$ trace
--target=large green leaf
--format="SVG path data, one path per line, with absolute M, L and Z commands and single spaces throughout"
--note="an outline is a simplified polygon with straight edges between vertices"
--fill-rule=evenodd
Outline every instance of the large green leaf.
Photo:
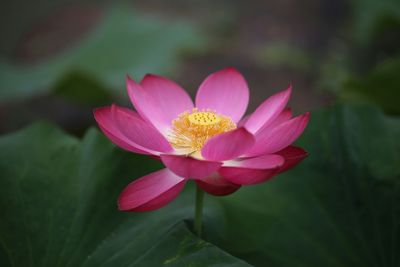
M 246 187 L 229 197 L 223 198 L 207 197 L 205 205 L 204 238 L 225 251 L 194 237 L 184 222 L 190 223 L 193 210 L 193 191 L 190 187 L 170 205 L 156 212 L 144 213 L 123 213 L 116 210 L 117 195 L 129 181 L 161 167 L 148 159 L 123 152 L 113 147 L 108 140 L 93 129 L 80 142 L 47 125 L 37 125 L 12 135 L 0 137 L 0 207 L 2 214 L 0 222 L 0 266 L 31 266 L 173 266 L 247 266 L 240 258 L 256 266 L 398 266 L 400 262 L 398 251 L 400 247 L 400 165 L 400 147 L 397 139 L 400 132 L 399 119 L 389 119 L 377 110 L 366 107 L 344 107 L 332 108 L 313 113 L 310 124 L 299 143 L 310 152 L 310 156 L 296 168 L 262 185 Z
M 105 15 L 100 25 L 78 44 L 67 51 L 55 57 L 33 65 L 15 65 L 11 62 L 0 61 L 0 100 L 5 101 L 11 99 L 24 98 L 49 92 L 59 80 L 69 78 L 72 73 L 87 76 L 89 80 L 96 80 L 106 88 L 117 94 L 124 92 L 124 78 L 127 73 L 139 78 L 147 72 L 163 73 L 169 72 L 178 66 L 177 58 L 182 48 L 198 49 L 204 45 L 204 39 L 189 21 L 168 21 L 152 16 L 144 16 L 125 7 L 117 7 L 109 10 Z M 79 93 L 77 97 L 88 94 L 75 90 L 69 95 Z
M 352 108 L 346 107 L 337 107 L 329 110 L 313 113 L 310 124 L 300 142 L 310 152 L 310 156 L 301 165 L 263 185 L 243 189 L 231 198 L 224 201 L 229 229 L 224 240 L 210 239 L 234 255 L 244 258 L 249 262 L 261 266 L 399 266 L 400 258 L 398 252 L 400 248 L 400 151 L 398 142 L 399 120 L 389 120 L 381 113 L 374 109 L 363 107 Z
M 5 136 L 0 139 L 0 186 L 1 190 L 0 203 L 1 216 L 0 225 L 0 266 L 159 266 L 163 265 L 170 266 L 248 266 L 244 262 L 233 257 L 214 246 L 196 237 L 186 227 L 182 219 L 192 218 L 193 201 L 190 190 L 172 205 L 159 211 L 150 213 L 122 213 L 117 210 L 116 201 L 118 194 L 131 179 L 139 177 L 160 167 L 147 159 L 123 152 L 116 148 L 99 133 L 93 130 L 89 132 L 81 142 L 64 134 L 53 127 L 40 124 L 9 136 Z M 218 213 L 216 208 L 209 213 Z

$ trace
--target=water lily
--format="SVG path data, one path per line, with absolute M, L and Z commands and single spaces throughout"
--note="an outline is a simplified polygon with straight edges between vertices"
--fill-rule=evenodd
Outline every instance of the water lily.
M 226 68 L 208 76 L 199 87 L 194 103 L 186 92 L 177 84 L 163 77 L 147 74 L 139 84 L 128 76 L 126 81 L 128 94 L 136 111 L 114 105 L 94 110 L 95 118 L 101 130 L 116 145 L 126 150 L 155 157 L 161 160 L 166 168 L 147 175 L 132 182 L 122 192 L 118 201 L 119 209 L 125 211 L 148 211 L 161 208 L 176 198 L 188 180 L 194 180 L 200 189 L 210 194 L 219 196 L 231 194 L 243 186 L 258 184 L 267 181 L 276 175 L 291 168 L 307 156 L 306 150 L 291 145 L 302 133 L 309 121 L 309 113 L 293 117 L 290 109 L 285 108 L 291 94 L 291 87 L 268 98 L 251 114 L 243 118 L 247 108 L 249 99 L 249 91 L 247 83 L 241 74 L 233 68 Z M 202 195 L 198 195 L 198 202 L 201 202 Z M 201 214 L 201 203 L 199 207 Z

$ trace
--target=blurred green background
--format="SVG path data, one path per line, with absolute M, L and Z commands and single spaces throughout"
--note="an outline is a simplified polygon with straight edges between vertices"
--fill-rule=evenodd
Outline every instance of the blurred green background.
M 400 1 L 395 0 L 219 1 L 202 0 L 142 1 L 16 1 L 0 3 L 0 266 L 345 266 L 400 267 L 400 65 Z M 244 187 L 232 196 L 218 198 L 207 195 L 204 226 L 204 241 L 191 233 L 194 197 L 192 184 L 168 207 L 152 213 L 121 213 L 116 210 L 117 195 L 129 182 L 162 166 L 154 160 L 124 152 L 111 144 L 96 128 L 92 113 L 94 107 L 116 103 L 123 106 L 130 106 L 124 87 L 126 73 L 138 80 L 146 73 L 161 74 L 175 80 L 194 96 L 198 86 L 208 73 L 233 65 L 246 77 L 252 93 L 248 113 L 270 95 L 293 84 L 294 90 L 290 105 L 296 114 L 312 111 L 311 123 L 297 143 L 310 152 L 310 156 L 299 166 L 263 185 Z

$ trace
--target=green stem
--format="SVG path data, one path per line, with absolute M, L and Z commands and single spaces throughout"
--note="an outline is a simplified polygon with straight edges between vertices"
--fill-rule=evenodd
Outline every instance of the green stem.
M 201 237 L 202 227 L 202 213 L 203 205 L 204 191 L 202 190 L 197 186 L 196 187 L 196 194 L 195 213 L 194 226 L 194 230 L 198 237 Z

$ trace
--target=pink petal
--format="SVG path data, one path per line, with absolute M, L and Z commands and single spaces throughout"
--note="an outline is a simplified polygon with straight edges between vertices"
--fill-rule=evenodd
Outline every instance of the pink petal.
M 219 169 L 222 163 L 218 162 L 202 160 L 198 160 L 194 158 L 186 156 L 170 155 L 161 155 L 161 159 L 165 166 L 172 171 L 178 175 L 187 178 L 200 179 L 208 176 Z
M 141 206 L 129 211 L 141 212 L 148 211 L 152 211 L 160 208 L 164 206 L 175 199 L 179 194 L 182 190 L 186 184 L 183 182 L 170 189 L 161 195 Z
M 237 128 L 235 130 L 218 135 L 211 138 L 207 141 L 203 147 L 201 152 L 203 157 L 208 160 L 217 161 L 222 161 L 232 159 L 237 157 L 245 153 L 253 146 L 255 141 L 253 136 L 246 129 L 242 128 Z
M 249 156 L 255 156 L 265 154 L 271 154 L 281 150 L 290 145 L 301 135 L 308 123 L 310 114 L 308 113 L 302 115 L 285 122 L 272 129 L 267 127 L 255 135 L 256 141 L 255 145 L 252 148 L 246 155 Z
M 208 193 L 212 195 L 219 196 L 223 196 L 231 194 L 236 191 L 242 186 L 235 184 L 234 184 L 228 181 L 216 173 L 206 178 L 200 180 L 196 180 L 197 185 L 203 190 Z
M 264 131 L 264 130 L 268 131 L 267 128 L 270 130 L 271 130 L 281 124 L 291 119 L 292 117 L 292 111 L 290 108 L 286 108 L 271 122 L 264 126 L 260 128 L 258 132 Z M 256 133 L 255 135 L 257 135 Z
M 200 109 L 208 109 L 215 110 L 216 112 L 230 117 L 235 123 L 238 122 L 245 112 L 246 111 L 249 99 L 249 92 L 247 83 L 241 74 L 233 68 L 226 68 L 208 76 L 199 87 L 196 97 L 196 107 Z
M 147 122 L 142 119 L 135 113 L 131 111 L 128 112 L 127 109 L 123 109 L 113 104 L 111 111 L 120 130 L 128 139 L 132 141 L 139 146 L 147 151 L 148 150 L 167 153 L 173 151 L 173 149 L 169 143 L 161 133 L 155 128 Z
M 268 180 L 278 173 L 279 168 L 264 170 L 247 168 L 229 167 L 223 167 L 219 169 L 219 174 L 227 180 L 235 184 L 246 185 L 251 185 L 260 183 L 264 182 Z
M 149 74 L 143 78 L 139 86 L 134 80 L 127 76 L 127 89 L 131 100 L 135 108 L 143 118 L 150 122 L 163 133 L 165 133 L 170 129 L 172 120 L 178 117 L 178 115 L 185 111 L 191 111 L 193 108 L 193 103 L 189 95 L 177 84 L 163 77 Z
M 174 82 L 163 77 L 150 74 L 147 74 L 140 83 L 144 90 L 149 93 L 156 103 L 163 116 L 162 116 L 170 126 L 171 121 L 177 118 L 179 114 L 185 111 L 191 111 L 194 106 L 191 98 L 186 91 Z
M 291 108 L 285 108 L 273 121 L 268 123 L 259 129 L 257 132 L 259 132 L 266 128 L 272 129 L 273 128 L 292 118 L 292 112 Z M 250 114 L 241 119 L 237 125 L 239 127 L 245 127 L 246 129 L 245 125 L 248 120 L 252 115 L 253 114 Z
M 282 112 L 288 101 L 291 95 L 292 87 L 290 86 L 289 88 L 278 93 L 272 96 L 267 99 L 254 111 L 246 122 L 245 126 L 247 130 L 254 134 L 258 131 L 263 127 L 268 125 L 270 123 Z
M 237 124 L 237 127 L 243 127 L 245 125 L 251 114 L 249 115 L 247 115 L 242 118 Z
M 163 169 L 140 178 L 130 183 L 122 192 L 119 197 L 118 202 L 119 209 L 125 211 L 148 211 L 157 209 L 163 207 L 177 197 L 177 196 L 184 187 L 186 180 L 183 178 L 176 175 L 167 169 Z
M 111 107 L 102 107 L 94 110 L 94 115 L 95 119 L 103 133 L 116 145 L 128 151 L 143 154 L 151 154 L 156 152 L 150 151 L 146 149 L 142 149 L 139 145 L 128 139 L 120 130 L 113 116 L 111 111 Z
M 259 169 L 263 170 L 268 169 L 275 169 L 275 168 L 283 166 L 285 161 L 284 157 L 280 155 L 269 154 L 261 156 L 252 158 L 238 159 L 224 162 L 223 167 L 235 167 L 244 168 Z
M 291 168 L 292 168 L 308 156 L 308 153 L 303 149 L 299 147 L 294 146 L 290 146 L 278 152 L 277 153 L 277 154 L 282 156 L 285 158 L 285 162 L 283 166 L 280 167 L 279 172 L 283 172 Z

